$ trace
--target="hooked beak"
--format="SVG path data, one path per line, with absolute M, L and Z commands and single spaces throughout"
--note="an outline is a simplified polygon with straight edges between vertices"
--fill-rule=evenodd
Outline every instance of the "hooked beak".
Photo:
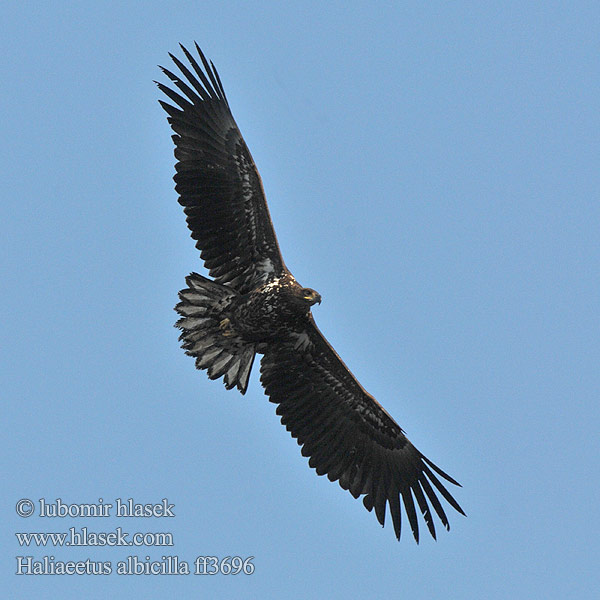
M 317 292 L 313 290 L 311 290 L 308 294 L 304 296 L 304 298 L 310 305 L 311 306 L 317 303 L 320 304 L 321 302 L 321 295 Z

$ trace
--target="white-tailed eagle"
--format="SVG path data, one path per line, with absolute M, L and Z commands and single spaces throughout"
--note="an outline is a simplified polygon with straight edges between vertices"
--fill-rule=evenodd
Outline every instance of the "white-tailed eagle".
M 419 540 L 418 510 L 435 539 L 434 513 L 448 530 L 448 520 L 438 494 L 463 515 L 463 511 L 441 480 L 460 485 L 417 450 L 382 406 L 361 386 L 317 328 L 310 307 L 322 300 L 318 292 L 300 285 L 284 264 L 269 214 L 259 173 L 232 115 L 218 73 L 195 44 L 202 65 L 182 46 L 188 65 L 170 54 L 181 75 L 162 69 L 177 90 L 158 83 L 159 88 L 174 104 L 161 102 L 174 133 L 176 165 L 175 188 L 200 255 L 212 279 L 193 273 L 187 277 L 187 288 L 181 291 L 177 309 L 183 349 L 196 359 L 197 368 L 207 370 L 210 379 L 222 378 L 228 390 L 235 387 L 245 394 L 255 354 L 261 354 L 261 381 L 283 424 L 299 444 L 311 467 L 357 497 L 362 496 L 364 505 L 384 525 L 387 503 L 396 536 L 400 539 L 402 503 L 415 540 Z

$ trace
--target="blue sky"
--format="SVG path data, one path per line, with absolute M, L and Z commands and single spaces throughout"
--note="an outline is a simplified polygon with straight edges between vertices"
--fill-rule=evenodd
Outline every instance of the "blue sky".
M 356 597 L 441 598 L 591 598 L 598 588 L 599 358 L 599 10 L 596 3 L 369 3 L 181 2 L 5 3 L 3 9 L 1 212 L 3 453 L 3 589 L 14 598 L 341 598 Z M 451 531 L 416 544 L 405 534 L 400 543 L 348 494 L 312 472 L 261 390 L 255 368 L 246 397 L 207 379 L 179 349 L 173 307 L 186 274 L 201 267 L 174 192 L 172 143 L 153 80 L 181 41 L 189 46 L 196 39 L 218 68 L 233 112 L 260 170 L 285 261 L 300 282 L 319 290 L 324 302 L 314 310 L 317 323 L 361 382 L 393 415 L 421 451 L 462 483 L 455 495 L 469 516 L 451 515 Z M 159 559 L 164 553 L 191 562 L 199 555 L 255 557 L 252 576 L 16 576 L 16 555 L 53 556 L 58 560 L 120 561 L 132 554 Z M 14 507 L 19 499 L 88 503 L 131 498 L 143 503 L 173 502 L 176 517 L 143 519 L 19 518 Z M 61 532 L 86 526 L 91 531 L 173 532 L 172 548 L 19 548 L 14 532 Z

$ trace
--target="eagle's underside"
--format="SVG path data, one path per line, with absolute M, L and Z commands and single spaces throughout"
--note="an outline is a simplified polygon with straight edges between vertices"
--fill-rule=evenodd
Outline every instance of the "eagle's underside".
M 256 352 L 261 354 L 261 382 L 283 423 L 300 445 L 311 466 L 357 498 L 362 495 L 364 504 L 384 524 L 387 504 L 397 538 L 401 537 L 401 502 L 417 543 L 419 539 L 417 506 L 432 536 L 436 536 L 433 513 L 448 530 L 449 524 L 438 494 L 461 514 L 465 514 L 440 479 L 460 485 L 420 453 L 408 440 L 402 430 L 374 398 L 364 390 L 317 328 L 309 308 L 321 299 L 316 291 L 300 286 L 283 262 L 270 218 L 258 171 L 231 113 L 219 76 L 196 45 L 203 69 L 182 45 L 189 67 L 170 54 L 184 78 L 162 69 L 178 90 L 157 84 L 175 105 L 161 102 L 174 133 L 176 165 L 176 189 L 196 245 L 212 280 L 194 273 L 188 277 L 177 308 L 183 348 L 212 379 L 222 378 L 228 390 L 234 387 L 245 393 Z

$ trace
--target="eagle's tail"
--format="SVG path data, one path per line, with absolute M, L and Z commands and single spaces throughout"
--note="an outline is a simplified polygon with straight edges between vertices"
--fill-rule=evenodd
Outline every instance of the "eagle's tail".
M 219 284 L 196 273 L 192 273 L 186 279 L 188 288 L 179 292 L 180 303 L 174 308 L 182 316 L 175 325 L 183 331 L 179 338 L 186 353 L 196 358 L 196 368 L 207 369 L 209 378 L 216 379 L 224 375 L 224 382 L 227 389 L 231 389 L 236 386 L 243 395 L 247 388 L 249 376 L 255 355 L 255 344 L 248 344 L 235 335 L 228 326 L 228 322 L 223 312 L 237 294 L 235 290 Z

